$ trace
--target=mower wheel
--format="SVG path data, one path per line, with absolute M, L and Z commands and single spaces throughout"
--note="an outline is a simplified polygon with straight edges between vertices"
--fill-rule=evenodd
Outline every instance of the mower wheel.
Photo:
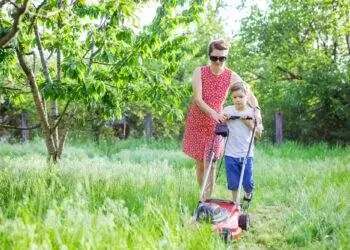
M 241 214 L 238 219 L 238 224 L 240 228 L 246 231 L 250 230 L 249 229 L 250 219 L 248 215 L 246 214 Z

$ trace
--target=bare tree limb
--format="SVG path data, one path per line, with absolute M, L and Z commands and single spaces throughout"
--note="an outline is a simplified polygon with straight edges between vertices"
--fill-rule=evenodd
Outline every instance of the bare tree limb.
M 26 12 L 28 8 L 28 6 L 29 0 L 24 0 L 23 4 L 17 10 L 14 14 L 13 17 L 14 21 L 12 26 L 11 31 L 4 35 L 5 36 L 0 37 L 0 48 L 7 46 L 9 42 L 11 42 L 16 36 L 19 31 L 20 27 L 21 20 L 23 16 Z
M 41 8 L 46 4 L 47 4 L 47 0 L 43 0 L 39 5 L 40 6 L 36 7 L 33 2 L 33 6 L 35 7 L 37 14 L 40 9 Z
M 89 60 L 89 66 L 91 62 L 92 65 L 93 64 L 106 65 L 111 66 L 115 66 L 119 64 L 117 63 L 110 63 L 102 62 L 98 61 L 90 60 L 90 58 L 83 58 Z
M 3 46 L 5 47 L 0 48 L 4 50 L 5 49 L 13 49 L 12 46 Z
M 40 3 L 38 7 L 35 6 L 34 3 L 32 4 L 35 9 L 35 14 L 31 13 L 31 17 L 32 16 L 30 25 L 28 27 L 28 32 L 30 32 L 32 28 L 37 16 L 36 16 L 39 12 L 39 10 L 47 4 L 47 1 L 46 0 L 42 0 L 44 1 Z
M 22 93 L 32 93 L 30 91 L 26 91 L 22 89 L 18 88 L 8 87 L 4 86 L 0 86 L 0 89 L 8 90 L 13 91 L 20 91 Z
M 5 3 L 9 0 L 1 0 L 0 3 L 0 10 L 4 4 L 5 6 Z
M 49 53 L 51 54 L 47 57 L 46 61 L 48 62 L 52 56 L 54 52 L 54 50 L 53 50 Z
M 51 129 L 51 133 L 55 132 L 54 131 L 58 126 L 62 120 L 63 117 L 66 113 L 69 105 L 71 101 L 72 100 L 68 100 L 61 114 L 58 119 L 54 125 Z
M 19 7 L 15 2 L 12 1 L 9 1 L 9 3 L 13 5 L 16 9 L 20 9 L 20 5 Z
M 41 124 L 37 124 L 29 127 L 20 127 L 14 126 L 3 124 L 0 123 L 0 127 L 6 128 L 9 129 L 26 130 L 31 130 L 36 129 L 41 127 Z
M 286 74 L 288 80 L 302 80 L 302 77 L 301 76 L 294 73 L 280 66 L 277 66 L 276 68 Z
M 62 13 L 62 10 L 59 10 L 55 11 L 45 14 L 46 15 L 34 13 L 30 12 L 28 13 L 31 17 L 38 18 L 48 19 L 60 13 L 61 11 Z
M 36 22 L 34 22 L 34 26 L 35 38 L 36 42 L 40 57 L 43 70 L 44 75 L 46 80 L 48 84 L 52 84 L 52 80 L 50 75 L 49 72 L 48 68 L 47 63 L 44 56 L 44 51 L 42 46 L 41 39 L 39 34 L 38 27 Z
M 101 18 L 101 20 L 99 26 L 98 25 L 97 30 L 102 31 L 100 30 L 106 29 L 110 26 L 112 22 L 114 17 L 117 15 L 118 11 L 119 10 L 115 10 L 112 14 L 110 19 L 108 20 L 109 19 L 105 17 Z M 92 52 L 95 44 L 93 43 L 86 53 L 84 54 L 83 58 L 89 60 L 89 68 L 91 68 L 92 63 L 94 63 L 96 62 L 93 62 L 93 58 L 101 51 L 101 47 L 96 50 L 98 51 Z M 91 50 L 91 54 L 90 58 L 86 58 L 86 56 Z M 92 32 L 93 31 L 89 31 L 87 36 L 91 36 Z M 102 63 L 98 63 L 103 65 L 107 65 L 109 64 Z

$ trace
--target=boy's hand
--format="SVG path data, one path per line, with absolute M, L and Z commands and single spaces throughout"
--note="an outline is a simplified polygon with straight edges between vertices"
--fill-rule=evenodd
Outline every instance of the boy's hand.
M 240 118 L 243 120 L 252 120 L 255 119 L 250 116 L 241 116 Z
M 240 119 L 250 130 L 253 130 L 254 124 L 254 119 L 250 118 L 252 117 L 246 116 L 241 116 Z

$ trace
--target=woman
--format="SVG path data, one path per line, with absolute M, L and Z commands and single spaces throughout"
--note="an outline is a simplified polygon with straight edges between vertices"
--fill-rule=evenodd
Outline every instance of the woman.
M 224 121 L 224 116 L 221 112 L 230 88 L 236 83 L 242 83 L 242 79 L 233 71 L 224 66 L 228 53 L 228 45 L 223 39 L 212 41 L 209 45 L 208 53 L 211 64 L 195 69 L 193 76 L 193 81 L 192 86 L 194 95 L 192 103 L 190 106 L 186 121 L 185 131 L 183 141 L 183 152 L 195 160 L 197 168 L 196 167 L 197 182 L 201 187 L 203 183 L 204 173 L 207 166 L 207 159 L 212 142 L 212 139 L 214 134 L 215 124 Z M 210 178 L 204 195 L 203 200 L 210 197 L 214 183 L 215 169 L 215 164 L 210 174 Z M 248 101 L 250 106 L 254 107 L 258 107 L 258 102 L 254 95 L 248 90 Z M 222 148 L 220 144 L 215 150 L 215 157 L 219 158 Z M 260 119 L 260 112 L 257 112 L 257 118 Z

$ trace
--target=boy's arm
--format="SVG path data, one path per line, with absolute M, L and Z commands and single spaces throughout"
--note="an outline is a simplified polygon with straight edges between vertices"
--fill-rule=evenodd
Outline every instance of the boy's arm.
M 252 131 L 254 127 L 254 122 L 257 122 L 258 124 L 256 126 L 255 133 L 255 137 L 259 139 L 260 139 L 262 132 L 262 125 L 261 123 L 259 124 L 259 120 L 251 119 L 246 119 L 246 117 L 241 117 L 240 119 L 248 128 L 249 129 Z
M 263 126 L 262 121 L 260 108 L 256 108 L 254 109 L 255 117 L 257 124 L 255 135 L 258 138 L 256 139 L 260 139 L 262 134 L 263 128 Z
M 253 130 L 254 126 L 255 121 L 256 122 L 255 137 L 259 139 L 261 138 L 261 136 L 263 129 L 262 121 L 260 113 L 260 109 L 255 108 L 253 112 L 254 112 L 253 119 L 245 119 L 248 117 L 246 116 L 241 117 L 241 121 L 249 128 L 247 129 Z M 258 116 L 257 114 L 258 111 Z
M 262 124 L 257 124 L 256 130 L 255 133 L 255 137 L 258 139 L 260 139 L 262 134 L 263 128 Z

